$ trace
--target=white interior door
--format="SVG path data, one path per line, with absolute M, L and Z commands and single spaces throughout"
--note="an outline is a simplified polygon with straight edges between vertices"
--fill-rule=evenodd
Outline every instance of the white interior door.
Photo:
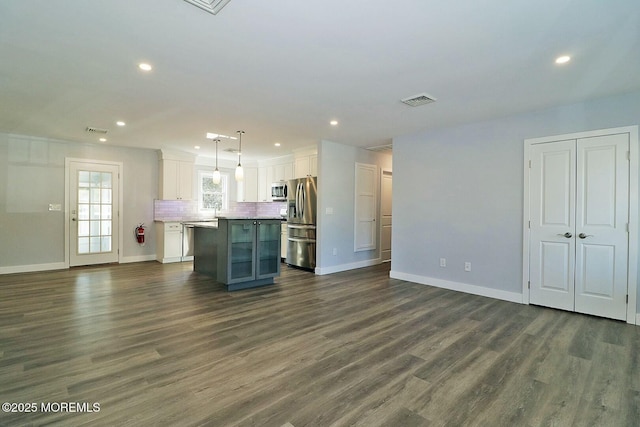
M 531 285 L 530 296 L 530 303 L 574 311 L 575 215 L 575 166 L 576 156 L 575 152 L 576 140 L 565 141 L 535 145 L 531 149 L 531 161 L 530 194 L 532 199 L 530 219 L 531 223 L 530 276 Z
M 376 239 L 377 233 L 376 221 L 377 199 L 377 166 L 366 164 L 356 163 L 355 168 L 355 209 L 354 252 L 376 249 L 377 245 Z
M 629 149 L 629 134 L 619 134 L 581 139 L 577 140 L 576 249 L 576 272 L 575 311 L 622 320 L 626 319 L 628 237 L 627 229 L 628 217 L 629 173 L 627 153 Z
M 629 165 L 627 161 L 629 146 L 628 133 L 537 144 L 531 147 L 530 196 L 530 303 L 617 319 L 626 319 L 627 272 L 628 260 Z
M 70 266 L 87 265 L 105 263 L 118 262 L 119 240 L 118 202 L 119 198 L 119 165 L 77 162 L 69 162 L 69 256 Z

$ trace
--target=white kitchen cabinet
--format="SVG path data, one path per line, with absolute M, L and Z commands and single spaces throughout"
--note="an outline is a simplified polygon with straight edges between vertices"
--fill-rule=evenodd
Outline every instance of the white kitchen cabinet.
M 268 187 L 267 176 L 267 171 L 268 167 L 264 166 L 258 168 L 258 201 L 265 202 L 270 200 L 270 192 Z
M 317 154 L 315 154 L 309 156 L 309 166 L 310 176 L 317 176 Z
M 160 199 L 165 200 L 191 200 L 193 196 L 194 166 L 193 162 L 168 159 L 161 159 L 159 163 L 160 180 L 159 195 Z
M 242 202 L 255 202 L 260 201 L 258 197 L 259 196 L 258 185 L 258 168 L 252 167 L 244 167 L 244 177 L 242 181 L 238 184 L 238 188 L 237 201 Z
M 265 166 L 258 168 L 258 201 L 263 202 L 271 202 L 271 185 L 273 181 L 273 166 Z
M 278 164 L 273 167 L 274 173 L 273 180 L 274 182 L 283 181 L 287 181 L 294 178 L 293 171 L 294 164 L 290 163 L 286 163 L 284 164 Z
M 180 262 L 182 257 L 182 224 L 179 222 L 156 222 L 156 260 L 162 263 Z
M 295 158 L 294 177 L 297 178 L 303 178 L 309 176 L 317 176 L 317 154 L 313 154 L 311 155 L 299 156 Z

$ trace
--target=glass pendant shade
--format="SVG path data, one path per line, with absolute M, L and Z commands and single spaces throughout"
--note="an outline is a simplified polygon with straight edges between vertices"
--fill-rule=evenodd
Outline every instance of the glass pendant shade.
M 235 177 L 236 181 L 242 181 L 244 177 L 243 169 L 240 163 L 239 163 L 235 170 Z

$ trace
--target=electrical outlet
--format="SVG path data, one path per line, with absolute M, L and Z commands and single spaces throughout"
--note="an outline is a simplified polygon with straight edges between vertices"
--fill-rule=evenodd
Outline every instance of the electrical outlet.
M 471 262 L 465 262 L 464 265 L 464 270 L 468 272 L 472 271 L 471 270 Z
M 446 258 L 440 258 L 440 267 L 446 267 Z
M 333 248 L 333 251 L 332 252 L 334 256 L 337 256 L 338 250 L 337 252 L 337 248 Z

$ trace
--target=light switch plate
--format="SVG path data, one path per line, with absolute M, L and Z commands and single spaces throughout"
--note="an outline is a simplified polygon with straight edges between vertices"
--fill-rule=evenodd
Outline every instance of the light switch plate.
M 51 211 L 61 211 L 61 204 L 49 204 L 48 206 L 48 210 Z

